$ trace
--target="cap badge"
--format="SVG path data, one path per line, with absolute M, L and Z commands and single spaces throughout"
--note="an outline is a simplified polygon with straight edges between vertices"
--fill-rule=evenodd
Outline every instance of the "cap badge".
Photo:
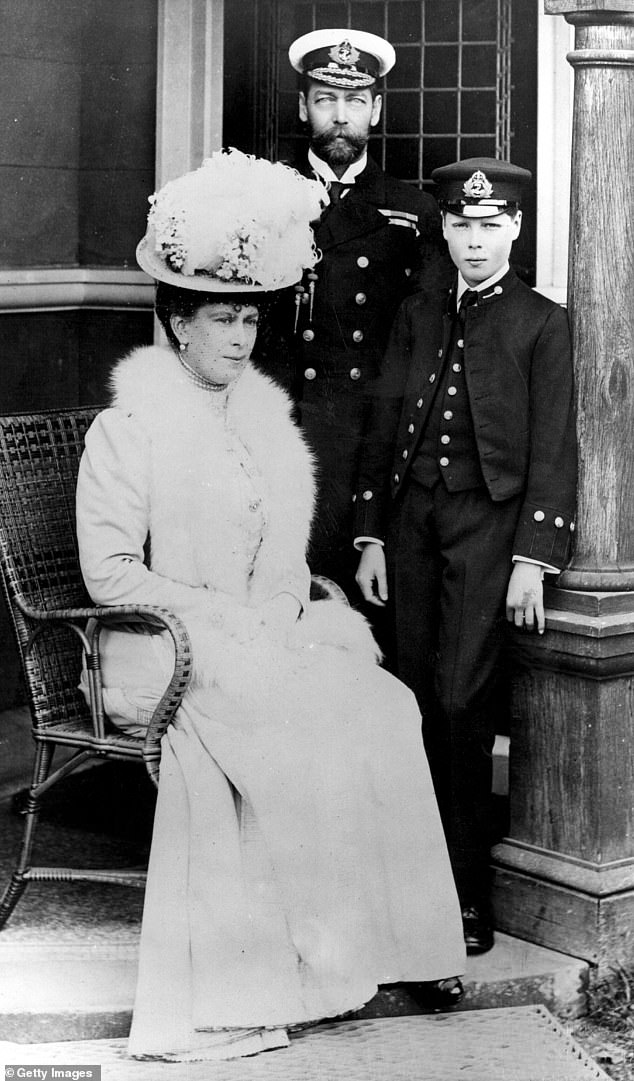
M 342 65 L 348 67 L 353 67 L 360 60 L 360 54 L 351 44 L 348 40 L 345 40 L 337 46 L 333 46 L 330 50 L 328 55 L 335 64 Z
M 490 198 L 493 192 L 493 188 L 491 184 L 487 179 L 485 173 L 480 170 L 476 170 L 472 175 L 463 185 L 463 192 L 467 197 L 476 198 Z

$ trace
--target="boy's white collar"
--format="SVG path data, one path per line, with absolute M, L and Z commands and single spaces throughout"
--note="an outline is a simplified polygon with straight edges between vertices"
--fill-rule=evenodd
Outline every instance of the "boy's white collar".
M 469 286 L 465 281 L 460 272 L 458 272 L 458 280 L 456 296 L 456 303 L 458 307 L 463 294 L 466 290 L 471 289 L 479 293 L 488 289 L 506 275 L 510 268 L 510 264 L 507 260 L 506 263 L 494 274 L 484 281 L 474 286 Z

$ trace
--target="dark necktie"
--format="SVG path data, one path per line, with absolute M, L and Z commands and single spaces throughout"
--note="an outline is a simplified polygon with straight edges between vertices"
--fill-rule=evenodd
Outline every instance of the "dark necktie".
M 457 315 L 458 321 L 461 327 L 464 327 L 466 320 L 466 309 L 470 306 L 477 305 L 478 301 L 478 292 L 474 290 L 468 289 L 461 296 Z
M 465 290 L 460 299 L 459 310 L 461 311 L 467 307 L 478 303 L 478 293 L 476 290 L 469 289 Z
M 349 186 L 339 181 L 332 181 L 330 184 L 329 190 L 331 205 L 337 204 L 340 200 L 343 193 Z

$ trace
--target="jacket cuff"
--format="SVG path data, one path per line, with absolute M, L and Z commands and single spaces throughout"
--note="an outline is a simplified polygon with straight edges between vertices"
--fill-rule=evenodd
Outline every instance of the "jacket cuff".
M 522 508 L 513 544 L 513 551 L 515 555 L 559 569 L 563 568 L 569 560 L 575 525 L 571 517 L 558 509 L 525 502 Z

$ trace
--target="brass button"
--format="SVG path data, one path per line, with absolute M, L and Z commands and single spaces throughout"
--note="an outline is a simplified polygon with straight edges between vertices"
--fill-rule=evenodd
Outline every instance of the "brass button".
M 373 498 L 373 494 L 371 490 L 367 490 L 363 492 L 363 496 L 362 497 L 365 501 L 369 501 Z
M 555 527 L 559 529 L 563 527 L 564 523 L 564 522 L 563 518 L 559 517 L 559 516 L 555 518 L 554 523 Z
M 400 480 L 400 475 L 397 473 L 395 473 L 393 479 L 396 484 L 398 484 Z
M 357 260 L 357 265 L 361 268 L 367 268 L 369 264 L 369 259 L 365 256 L 359 256 Z
M 538 510 L 534 512 L 534 516 L 533 516 L 535 521 L 540 522 L 544 521 L 545 517 L 544 511 Z
M 456 344 L 459 349 L 463 349 L 464 347 L 464 340 L 462 339 L 458 339 Z
M 355 297 L 355 301 L 357 305 L 364 305 L 367 299 L 366 294 L 362 292 L 358 292 Z
M 417 408 L 419 409 L 422 407 L 423 403 L 423 399 L 422 397 L 418 399 L 417 404 Z
M 305 379 L 311 381 L 315 379 L 317 374 L 314 368 L 309 367 L 305 370 L 304 375 Z
M 429 383 L 432 384 L 433 384 L 436 378 L 436 374 L 434 373 L 432 373 L 429 377 Z
M 410 423 L 408 427 L 408 432 L 409 434 L 413 434 L 415 430 L 415 425 Z
M 442 434 L 440 442 L 445 445 L 446 445 L 450 443 L 450 436 L 446 434 Z
M 443 418 L 446 420 L 451 420 L 453 417 L 453 412 L 450 410 L 445 410 L 443 414 Z
M 315 332 L 310 329 L 305 329 L 302 334 L 303 339 L 307 342 L 313 341 L 315 336 Z
M 454 363 L 452 366 L 452 370 L 457 373 L 461 371 L 462 369 L 462 365 L 458 363 Z
M 442 348 L 439 348 L 438 351 L 438 358 L 442 358 L 443 352 Z
M 573 522 L 571 522 L 569 528 L 571 533 L 575 531 L 575 523 Z
M 455 396 L 457 393 L 457 388 L 454 386 L 449 386 L 447 392 L 449 396 Z
M 353 332 L 352 336 L 354 343 L 359 343 L 363 341 L 364 336 L 363 331 L 358 329 Z
M 406 448 L 404 451 L 403 449 L 402 456 L 403 460 L 406 460 L 408 457 L 408 451 Z
M 354 381 L 358 381 L 361 377 L 361 370 L 357 367 L 353 367 L 350 372 L 350 378 Z
M 445 467 L 449 465 L 449 459 L 446 457 L 441 457 L 439 461 L 440 465 L 443 467 Z

